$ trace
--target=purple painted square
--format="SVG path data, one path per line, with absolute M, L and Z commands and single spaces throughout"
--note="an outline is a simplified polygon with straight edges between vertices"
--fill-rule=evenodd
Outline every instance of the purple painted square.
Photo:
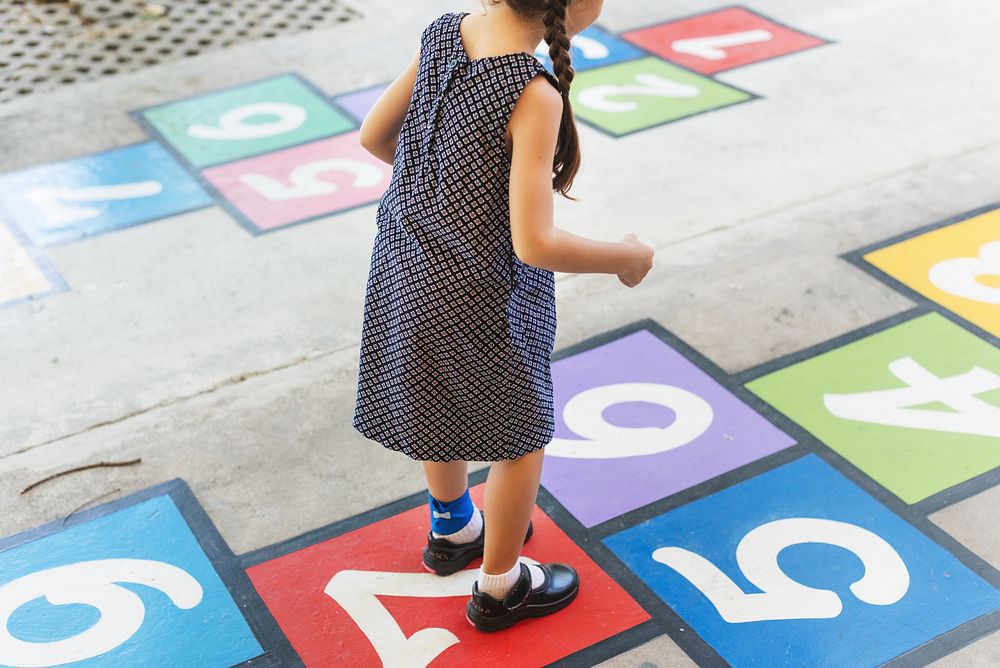
M 607 343 L 552 363 L 556 421 L 555 436 L 547 448 L 541 482 L 585 527 L 591 527 L 793 445 L 796 441 L 772 425 L 708 374 L 648 330 L 640 330 Z
M 363 121 L 368 112 L 383 92 L 387 88 L 388 84 L 381 84 L 376 86 L 335 96 L 333 100 L 337 105 L 347 112 L 359 122 Z

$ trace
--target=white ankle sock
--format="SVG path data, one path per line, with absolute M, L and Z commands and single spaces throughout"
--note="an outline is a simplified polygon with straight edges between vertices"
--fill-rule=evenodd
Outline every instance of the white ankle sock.
M 490 595 L 498 600 L 502 600 L 514 586 L 520 574 L 520 560 L 519 559 L 507 573 L 496 574 L 485 573 L 481 565 L 477 581 L 479 590 Z M 544 580 L 544 572 L 535 564 L 525 562 L 531 575 L 531 588 L 536 589 Z
M 444 538 L 456 544 L 460 544 L 475 541 L 479 536 L 483 526 L 483 518 L 478 508 L 473 503 L 473 512 L 468 523 L 462 529 L 450 534 L 439 534 L 432 531 L 432 536 L 436 538 Z

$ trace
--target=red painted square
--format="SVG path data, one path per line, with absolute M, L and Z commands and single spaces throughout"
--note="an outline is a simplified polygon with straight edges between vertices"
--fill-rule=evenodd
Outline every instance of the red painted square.
M 522 557 L 542 562 L 560 561 L 576 567 L 581 581 L 578 597 L 565 608 L 548 616 L 523 620 L 503 631 L 487 633 L 476 630 L 465 617 L 465 606 L 482 559 L 473 560 L 465 570 L 443 578 L 424 570 L 420 557 L 430 525 L 428 506 L 421 506 L 249 568 L 247 574 L 296 651 L 308 666 L 432 665 L 437 666 L 501 665 L 545 665 L 650 619 L 647 613 L 536 506 L 532 517 L 534 532 L 522 551 Z M 478 507 L 482 507 L 483 483 L 469 490 Z M 490 509 L 483 507 L 487 524 Z
M 742 7 L 731 7 L 682 19 L 624 32 L 621 37 L 665 59 L 679 64 L 703 74 L 710 74 L 823 44 L 824 40 L 785 27 Z

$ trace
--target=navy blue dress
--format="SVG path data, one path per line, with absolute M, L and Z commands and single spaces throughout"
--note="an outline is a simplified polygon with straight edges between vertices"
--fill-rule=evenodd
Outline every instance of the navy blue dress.
M 523 263 L 512 250 L 509 211 L 510 156 L 506 148 L 506 129 L 517 98 L 531 78 L 541 73 L 558 89 L 558 81 L 533 54 L 521 52 L 471 59 L 462 45 L 458 24 L 468 12 L 448 12 L 431 22 L 421 34 L 419 66 L 410 104 L 402 125 L 389 186 L 381 198 L 376 213 L 377 226 L 366 289 L 353 427 L 366 437 L 420 461 L 493 461 L 516 458 L 546 446 L 554 436 L 554 413 L 550 362 L 556 329 L 554 272 Z

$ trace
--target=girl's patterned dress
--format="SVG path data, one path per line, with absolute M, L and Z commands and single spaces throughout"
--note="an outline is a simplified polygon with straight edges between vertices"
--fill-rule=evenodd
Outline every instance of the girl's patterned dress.
M 534 55 L 521 52 L 471 59 L 460 39 L 459 23 L 468 12 L 448 12 L 431 22 L 422 33 L 418 69 L 413 95 L 401 129 L 390 184 L 380 200 L 376 216 L 377 226 L 365 296 L 354 426 L 363 435 L 418 460 L 494 461 L 514 458 L 546 446 L 554 435 L 554 412 L 550 361 L 556 329 L 554 272 L 522 263 L 513 251 L 509 215 L 509 180 L 511 159 L 506 147 L 506 128 L 518 96 L 534 75 L 543 74 L 558 90 L 558 82 Z

